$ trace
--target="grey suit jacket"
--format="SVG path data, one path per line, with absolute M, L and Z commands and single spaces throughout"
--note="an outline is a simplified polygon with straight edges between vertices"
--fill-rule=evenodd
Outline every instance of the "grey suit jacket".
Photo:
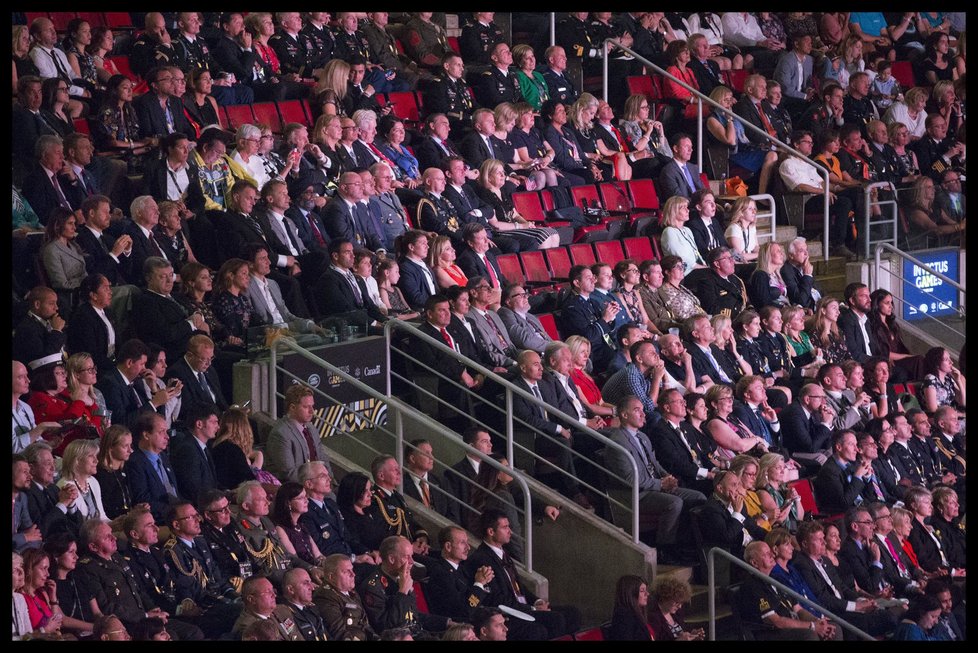
M 299 467 L 310 460 L 307 442 L 296 422 L 286 416 L 276 421 L 269 435 L 265 448 L 265 469 L 282 480 L 290 480 L 298 482 L 297 473 Z M 315 444 L 317 460 L 322 461 L 332 473 L 330 460 L 323 447 L 320 439 L 319 432 L 310 422 L 304 425 L 309 430 Z
M 289 328 L 296 332 L 305 333 L 310 332 L 315 323 L 311 320 L 299 317 L 291 313 L 285 303 L 279 286 L 275 280 L 266 277 L 269 292 L 275 305 L 283 319 L 288 323 Z M 252 307 L 252 314 L 261 324 L 270 325 L 274 323 L 271 312 L 264 295 L 260 290 L 253 277 L 245 293 L 251 301 Z
M 801 90 L 797 90 L 799 83 L 798 59 L 794 52 L 790 50 L 783 53 L 779 59 L 774 74 L 774 79 L 781 83 L 783 93 L 787 96 L 800 99 L 805 99 L 805 89 L 812 86 L 813 59 L 810 55 L 806 55 L 802 62 L 802 68 L 800 84 Z
M 76 245 L 68 246 L 56 240 L 45 245 L 41 253 L 45 270 L 52 289 L 76 289 L 87 274 L 85 258 L 81 248 Z
M 508 334 L 508 330 L 500 317 L 490 310 L 484 317 L 474 307 L 468 313 L 466 317 L 481 335 L 487 351 L 493 364 L 500 367 L 508 367 L 515 364 L 516 349 Z M 500 333 L 506 342 L 505 350 L 499 339 Z M 495 325 L 495 329 L 489 323 L 490 319 Z
M 624 429 L 616 428 L 607 432 L 609 439 L 616 443 L 621 445 L 631 453 L 638 468 L 639 480 L 639 487 L 643 492 L 652 491 L 661 491 L 661 479 L 669 474 L 659 463 L 654 454 L 653 448 L 647 436 L 639 430 L 637 437 L 645 442 L 645 457 L 637 448 L 634 442 Z M 626 456 L 620 450 L 610 447 L 606 447 L 605 452 L 606 467 L 630 484 L 634 478 L 634 473 Z M 654 476 L 644 464 L 645 458 L 649 460 L 654 470 Z
M 552 339 L 544 328 L 538 317 L 529 313 L 524 317 L 507 307 L 499 307 L 497 314 L 507 329 L 508 334 L 516 349 L 521 350 L 529 349 L 542 354 L 546 346 Z

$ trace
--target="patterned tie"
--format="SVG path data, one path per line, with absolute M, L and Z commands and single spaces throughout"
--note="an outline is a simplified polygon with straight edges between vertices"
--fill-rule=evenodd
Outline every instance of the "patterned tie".
M 157 460 L 157 470 L 159 475 L 168 495 L 173 496 L 177 495 L 176 491 L 170 480 L 170 478 L 160 456 Z
M 768 444 L 772 444 L 772 439 L 771 432 L 766 421 L 762 415 L 760 407 L 756 407 L 753 411 L 759 423 L 761 433 L 759 433 L 765 440 Z
M 489 311 L 486 311 L 484 317 L 492 328 L 496 335 L 500 345 L 500 348 L 505 352 L 509 346 L 503 334 L 500 330 L 498 326 L 492 318 L 492 316 Z
M 129 388 L 131 392 L 135 402 L 137 408 L 142 406 L 143 404 L 142 400 L 137 389 L 136 388 L 134 383 L 130 383 Z
M 358 286 L 357 282 L 353 273 L 347 270 L 345 274 L 346 279 L 350 285 L 353 291 L 356 301 L 358 307 L 363 307 L 363 299 L 362 294 Z
M 65 194 L 63 192 L 57 179 L 57 175 L 52 175 L 50 178 L 53 186 L 59 199 L 59 205 L 62 207 L 70 210 L 71 208 L 69 203 L 66 198 Z
M 691 174 L 686 163 L 679 166 L 682 170 L 687 183 L 689 187 L 691 193 L 695 192 L 696 188 Z
M 777 136 L 777 133 L 770 122 L 761 104 L 757 102 L 754 106 L 759 115 L 762 124 L 764 128 L 770 136 L 775 137 Z
M 511 589 L 519 602 L 524 604 L 526 603 L 526 599 L 520 588 L 517 571 L 513 561 L 509 554 L 504 551 L 502 561 L 503 566 L 509 581 Z
M 423 503 L 426 507 L 431 507 L 431 499 L 429 486 L 428 481 L 422 478 L 419 481 L 421 492 L 421 496 Z
M 303 426 L 301 430 L 309 452 L 309 461 L 317 461 L 318 459 L 317 451 L 314 439 L 306 426 Z
M 306 215 L 306 216 L 316 243 L 321 247 L 326 247 L 327 244 L 316 224 L 315 215 L 311 212 Z

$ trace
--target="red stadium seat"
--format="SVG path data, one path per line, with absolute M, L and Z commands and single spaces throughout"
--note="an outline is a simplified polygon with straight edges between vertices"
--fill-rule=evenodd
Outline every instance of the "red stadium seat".
M 654 251 L 649 238 L 641 236 L 637 237 L 627 238 L 622 241 L 626 256 L 633 259 L 638 263 L 655 258 Z
M 613 266 L 625 258 L 622 248 L 621 242 L 617 240 L 609 240 L 592 243 L 596 254 L 597 261 Z
M 644 75 L 639 76 L 628 76 L 626 80 L 630 95 L 638 94 L 647 96 L 651 99 L 653 92 L 651 77 Z
M 278 110 L 281 116 L 283 123 L 291 123 L 293 122 L 309 126 L 308 118 L 299 100 L 291 100 L 278 103 Z
M 732 70 L 724 71 L 723 75 L 726 79 L 728 83 L 727 85 L 737 93 L 742 93 L 744 84 L 749 72 L 741 68 L 740 70 Z
M 269 125 L 272 131 L 277 134 L 281 134 L 283 125 L 277 108 L 274 102 L 253 103 L 252 110 L 255 118 L 255 122 L 262 123 Z
M 557 328 L 556 321 L 552 313 L 537 314 L 537 316 L 548 335 L 555 340 L 561 339 Z
M 794 488 L 801 499 L 802 507 L 807 515 L 818 513 L 810 479 L 802 478 L 788 483 L 789 486 Z
M 114 29 L 133 29 L 132 21 L 129 12 L 104 12 L 104 22 L 107 27 Z
M 538 250 L 534 251 L 520 252 L 519 257 L 522 264 L 527 282 L 546 283 L 552 283 L 551 274 L 547 267 L 546 260 L 542 251 Z
M 313 124 L 313 118 L 312 120 L 313 113 L 310 106 L 308 100 L 303 98 L 300 102 L 306 117 L 304 124 L 311 128 Z
M 414 123 L 420 122 L 420 104 L 413 90 L 404 92 L 396 92 L 387 94 L 387 104 L 393 103 L 393 114 L 402 120 Z
M 229 128 L 229 123 L 226 110 L 226 107 L 219 106 L 217 114 L 219 123 L 222 128 L 226 130 Z
M 554 210 L 555 204 L 553 194 L 549 189 L 542 189 L 539 194 L 545 215 L 546 214 Z M 564 227 L 568 227 L 572 224 L 568 221 L 554 220 L 547 220 L 547 225 L 554 228 Z
M 582 207 L 582 201 L 586 202 L 587 207 L 591 207 L 593 202 L 603 206 L 596 187 L 591 184 L 570 187 L 573 202 L 575 206 Z
M 449 36 L 446 40 L 449 46 L 455 53 L 460 54 L 460 50 L 459 46 L 458 37 Z
M 597 262 L 592 245 L 591 243 L 575 243 L 568 246 L 571 261 L 575 265 L 591 265 Z
M 571 260 L 567 249 L 563 247 L 556 247 L 543 250 L 543 252 L 550 270 L 552 279 L 566 281 L 569 277 L 569 272 L 572 266 Z
M 82 118 L 78 118 L 73 121 L 74 128 L 76 132 L 86 134 L 91 134 L 90 126 L 87 119 Z
M 39 18 L 49 18 L 49 12 L 25 12 L 25 16 L 28 27 L 35 20 Z
M 601 199 L 601 203 L 606 209 L 616 211 L 630 211 L 632 204 L 630 197 L 628 196 L 626 187 L 623 182 L 606 182 L 598 184 L 598 189 Z
M 633 208 L 658 212 L 660 208 L 659 200 L 652 180 L 648 179 L 639 179 L 625 182 L 632 199 Z
M 123 55 L 107 57 L 114 64 L 121 74 L 126 76 L 131 81 L 137 85 L 140 81 L 139 77 L 132 71 L 129 58 L 130 57 Z
M 54 24 L 55 28 L 58 32 L 65 32 L 70 21 L 77 17 L 77 12 L 50 12 L 50 18 Z
M 903 89 L 908 89 L 916 86 L 914 73 L 912 64 L 908 61 L 893 61 L 891 69 L 891 73 L 893 77 L 900 84 Z
M 524 283 L 525 279 L 518 254 L 505 254 L 497 257 L 497 261 L 500 271 L 509 283 Z
M 228 127 L 232 132 L 242 125 L 255 122 L 255 117 L 250 104 L 242 104 L 240 105 L 228 105 L 224 107 L 227 111 L 228 123 Z
M 513 193 L 512 198 L 515 209 L 521 215 L 528 221 L 537 222 L 544 222 L 546 217 L 540 196 L 536 191 L 524 191 L 522 192 Z
M 604 634 L 601 627 L 596 627 L 574 634 L 574 641 L 604 641 Z

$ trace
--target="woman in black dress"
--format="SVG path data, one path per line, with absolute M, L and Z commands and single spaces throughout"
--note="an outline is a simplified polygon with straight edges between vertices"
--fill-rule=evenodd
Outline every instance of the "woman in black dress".
M 375 513 L 373 509 L 372 482 L 366 475 L 358 472 L 353 472 L 344 476 L 337 491 L 337 502 L 353 540 L 349 543 L 353 550 L 365 550 L 374 551 L 379 550 L 380 544 L 387 535 L 387 526 Z
M 227 329 L 228 333 L 242 340 L 246 339 L 248 329 L 253 311 L 251 301 L 245 293 L 250 283 L 250 274 L 249 263 L 242 259 L 232 258 L 225 262 L 221 267 L 217 275 L 217 294 L 212 304 L 214 314 Z
M 76 582 L 73 574 L 79 558 L 78 545 L 74 536 L 65 532 L 60 532 L 49 535 L 44 541 L 43 549 L 51 558 L 50 579 L 56 583 L 56 594 L 63 616 L 62 628 L 74 632 L 91 632 L 94 626 L 94 615 L 92 614 L 91 601 L 94 597 L 90 596 L 85 585 Z
M 102 438 L 98 457 L 99 462 L 95 478 L 98 482 L 101 490 L 102 502 L 106 518 L 114 519 L 126 513 L 134 507 L 129 481 L 124 468 L 133 450 L 132 435 L 129 429 L 120 423 L 108 428 Z
M 649 595 L 648 584 L 643 578 L 633 575 L 626 575 L 619 578 L 616 587 L 614 609 L 607 637 L 611 641 L 653 641 L 654 637 L 647 616 Z
M 530 223 L 517 212 L 513 204 L 512 195 L 505 187 L 506 176 L 503 163 L 497 159 L 487 159 L 480 168 L 479 182 L 476 188 L 477 196 L 493 208 L 494 215 L 487 220 L 494 230 L 506 232 L 506 236 L 519 240 L 521 252 L 558 246 L 560 237 L 554 229 L 544 227 L 540 228 L 529 227 Z
M 309 511 L 308 499 L 304 487 L 298 483 L 290 481 L 282 484 L 276 493 L 271 518 L 276 527 L 276 532 L 285 550 L 289 553 L 297 556 L 310 564 L 318 564 L 323 558 L 312 536 L 304 523 L 300 521 L 302 515 Z
M 46 124 L 56 131 L 58 136 L 62 138 L 74 132 L 74 125 L 67 106 L 70 99 L 68 93 L 68 84 L 61 78 L 50 78 L 43 81 L 42 86 L 42 102 L 40 111 L 43 119 Z

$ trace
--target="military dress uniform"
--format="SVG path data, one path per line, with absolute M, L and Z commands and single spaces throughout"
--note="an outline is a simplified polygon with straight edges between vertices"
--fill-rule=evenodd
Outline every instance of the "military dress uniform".
M 402 536 L 412 541 L 420 537 L 428 538 L 428 533 L 418 526 L 401 493 L 395 490 L 389 494 L 382 488 L 375 486 L 373 492 L 374 503 L 372 507 L 386 524 L 388 531 L 387 536 Z
M 459 38 L 459 47 L 461 55 L 466 63 L 489 65 L 492 51 L 496 44 L 505 40 L 501 29 L 494 23 L 485 25 L 478 21 L 464 25 Z
M 478 76 L 478 85 L 475 90 L 477 98 L 481 106 L 493 110 L 498 104 L 503 102 L 514 103 L 524 101 L 516 75 L 511 72 L 504 74 L 497 66 L 493 66 Z
M 278 30 L 268 39 L 268 44 L 274 51 L 279 60 L 281 75 L 294 74 L 301 78 L 311 78 L 314 67 L 311 62 L 309 55 L 299 38 L 290 35 L 282 30 Z
M 392 628 L 408 628 L 415 637 L 422 635 L 427 631 L 441 631 L 446 628 L 447 618 L 434 615 L 420 613 L 413 589 L 406 594 L 400 593 L 397 579 L 387 574 L 379 567 L 359 585 L 364 607 L 371 625 L 377 633 Z
M 377 635 L 371 627 L 359 596 L 355 590 L 351 590 L 345 595 L 338 591 L 326 581 L 322 586 L 318 587 L 313 594 L 313 600 L 326 627 L 327 633 L 331 639 L 345 641 L 364 641 L 376 639 Z
M 328 27 L 318 28 L 311 23 L 306 23 L 299 33 L 299 41 L 306 54 L 306 60 L 313 70 L 324 67 L 333 56 L 335 45 L 335 38 L 332 32 Z
M 548 90 L 551 99 L 566 105 L 574 102 L 579 96 L 579 92 L 567 75 L 563 73 L 558 74 L 548 67 L 543 73 L 544 80 L 547 82 Z
M 268 618 L 276 623 L 278 634 L 277 641 L 303 641 L 303 636 L 293 617 L 292 612 L 286 605 L 277 605 Z M 239 638 L 252 624 L 263 619 L 255 613 L 244 610 L 235 622 L 231 632 Z
M 315 606 L 311 605 L 305 606 L 299 606 L 290 602 L 284 605 L 292 612 L 292 619 L 296 625 L 305 641 L 328 641 L 329 638 L 322 618 Z
M 313 566 L 294 555 L 287 553 L 275 531 L 275 526 L 268 517 L 261 517 L 257 525 L 240 514 L 234 517 L 232 524 L 244 537 L 244 545 L 249 554 L 257 563 L 256 572 L 266 575 L 275 583 L 280 583 L 286 571 L 297 566 L 309 571 Z
M 201 524 L 203 538 L 222 576 L 239 592 L 244 580 L 253 575 L 257 566 L 255 560 L 251 557 L 246 548 L 244 536 L 233 525 L 229 525 L 220 531 L 205 520 Z
M 435 78 L 423 93 L 423 104 L 427 115 L 438 113 L 445 114 L 449 121 L 453 137 L 461 133 L 470 123 L 475 106 L 468 86 L 463 78 L 453 79 L 443 71 L 442 75 Z
M 435 71 L 441 70 L 441 63 L 444 56 L 453 51 L 448 43 L 444 30 L 438 24 L 423 21 L 419 18 L 414 17 L 406 23 L 403 40 L 403 45 L 408 56 L 422 67 Z
M 394 37 L 385 29 L 379 27 L 372 22 L 368 22 L 361 31 L 368 44 L 369 50 L 369 61 L 382 66 L 387 70 L 396 71 L 399 79 L 413 90 L 418 83 L 418 76 L 401 58 L 397 50 Z
M 93 555 L 84 557 L 79 560 L 75 574 L 76 581 L 83 586 L 88 594 L 94 597 L 99 608 L 103 614 L 114 614 L 129 628 L 144 619 L 147 612 L 155 607 L 150 596 L 146 595 L 136 579 L 134 571 L 123 557 L 117 553 L 107 559 Z
M 241 582 L 240 577 L 233 579 L 224 576 L 205 539 L 201 537 L 194 538 L 192 547 L 179 538 L 172 536 L 163 546 L 163 551 L 168 563 L 177 574 L 188 580 L 177 583 L 177 600 L 181 601 L 188 596 L 209 595 L 216 598 L 222 597 L 234 600 L 237 596 Z
M 429 192 L 425 192 L 417 207 L 417 222 L 423 230 L 432 231 L 440 235 L 450 236 L 454 244 L 461 241 L 461 229 L 462 223 L 458 216 L 454 206 L 443 196 L 437 197 Z
M 563 47 L 568 58 L 574 58 L 584 62 L 600 61 L 603 56 L 603 49 L 600 41 L 593 40 L 586 22 L 572 16 L 557 24 L 555 36 L 557 45 Z
M 139 35 L 133 43 L 130 58 L 130 67 L 134 73 L 144 78 L 151 69 L 164 65 L 168 65 L 176 59 L 176 53 L 172 46 L 168 47 L 163 45 L 145 33 Z
M 743 281 L 733 273 L 725 279 L 712 271 L 702 277 L 696 294 L 701 301 L 701 305 L 706 312 L 712 315 L 721 315 L 734 319 L 747 305 L 746 291 Z

